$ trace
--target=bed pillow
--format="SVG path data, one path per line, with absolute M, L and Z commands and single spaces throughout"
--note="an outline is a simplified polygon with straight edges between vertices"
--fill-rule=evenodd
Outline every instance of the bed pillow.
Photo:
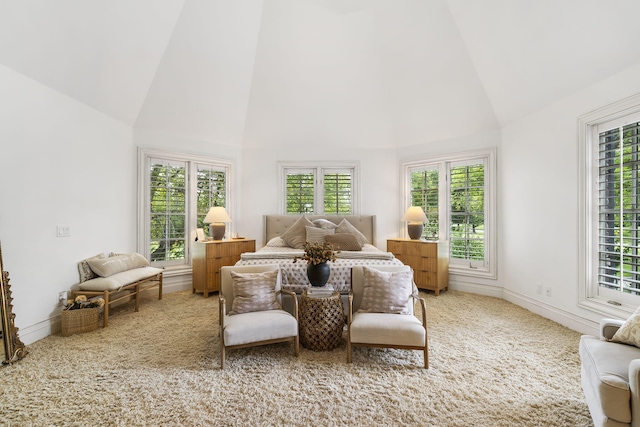
M 259 311 L 282 309 L 276 298 L 276 289 L 278 270 L 271 271 L 258 273 L 239 273 L 232 271 L 230 272 L 233 282 L 233 291 L 234 297 L 231 311 L 228 313 L 231 315 Z
M 108 277 L 118 273 L 130 270 L 137 268 L 149 266 L 149 261 L 140 254 L 136 253 L 132 253 L 128 254 L 113 256 L 107 258 L 93 259 L 88 260 L 87 262 L 92 270 L 99 276 L 104 277 Z
M 338 226 L 336 224 L 328 220 L 321 218 L 313 221 L 312 221 L 315 226 L 320 228 L 329 229 L 334 229 Z
M 302 216 L 290 227 L 280 236 L 290 247 L 298 249 L 304 249 L 305 244 L 306 240 L 306 227 L 309 226 L 313 227 L 314 225 L 306 216 Z
M 335 250 L 346 251 L 361 251 L 362 249 L 357 239 L 353 234 L 347 233 L 338 233 L 325 236 L 325 240 L 332 245 Z
M 266 246 L 271 247 L 289 247 L 287 243 L 279 236 L 277 236 L 273 238 L 266 244 Z
M 311 227 L 307 226 L 306 229 L 306 242 L 315 243 L 313 242 L 322 243 L 326 242 L 326 235 L 334 235 L 334 229 L 327 229 L 315 227 L 315 226 Z
M 105 254 L 101 253 L 91 257 L 83 260 L 78 263 L 78 268 L 80 280 L 80 283 L 99 277 L 90 267 L 88 261 L 95 259 L 101 259 L 105 258 Z
M 412 314 L 412 307 L 413 301 L 412 297 L 413 289 L 413 273 L 410 269 L 405 271 L 391 272 L 381 271 L 363 266 L 363 279 L 364 277 L 362 302 L 358 312 L 404 314 L 408 315 Z
M 623 343 L 635 346 L 640 348 L 640 306 L 625 322 L 616 332 L 612 338 L 611 341 Z
M 358 241 L 361 247 L 368 243 L 369 243 L 366 237 L 354 226 L 345 219 L 343 219 L 335 230 L 335 233 L 349 233 L 354 235 Z

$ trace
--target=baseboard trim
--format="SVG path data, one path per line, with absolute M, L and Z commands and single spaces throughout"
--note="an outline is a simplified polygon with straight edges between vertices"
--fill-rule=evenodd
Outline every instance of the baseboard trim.
M 599 336 L 599 323 L 576 315 L 534 299 L 507 289 L 503 289 L 503 299 L 528 310 L 532 312 L 540 315 L 575 331 L 585 334 Z
M 52 334 L 56 334 L 61 332 L 61 315 L 57 314 L 36 324 L 25 327 L 18 330 L 19 338 L 25 345 L 29 345 Z M 188 279 L 178 278 L 174 276 L 167 280 L 163 280 L 163 295 L 192 289 L 192 284 L 190 275 Z M 122 304 L 130 303 L 128 301 L 123 301 Z M 148 293 L 152 295 L 152 290 Z

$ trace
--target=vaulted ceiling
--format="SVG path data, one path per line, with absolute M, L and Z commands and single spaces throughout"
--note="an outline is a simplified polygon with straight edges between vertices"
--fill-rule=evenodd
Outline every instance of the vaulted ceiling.
M 133 127 L 233 145 L 259 146 L 325 142 L 356 147 L 401 146 L 464 136 L 498 128 L 640 62 L 640 0 L 135 0 L 0 0 L 0 64 L 77 100 Z

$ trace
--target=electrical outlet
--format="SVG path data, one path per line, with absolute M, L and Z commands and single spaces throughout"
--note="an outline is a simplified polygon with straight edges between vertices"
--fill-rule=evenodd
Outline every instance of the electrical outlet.
M 543 295 L 542 294 L 542 284 L 540 283 L 536 283 L 536 290 L 537 294 Z
M 63 291 L 58 293 L 58 302 L 62 304 L 62 303 L 66 303 L 66 302 L 68 298 L 68 293 L 67 291 Z
M 547 297 L 551 297 L 551 294 L 552 290 L 551 286 L 547 286 L 546 288 L 545 286 L 545 294 Z

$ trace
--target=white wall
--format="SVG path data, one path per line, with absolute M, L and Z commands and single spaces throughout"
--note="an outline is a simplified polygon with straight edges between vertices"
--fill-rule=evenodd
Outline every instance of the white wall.
M 505 290 L 505 298 L 579 331 L 594 333 L 597 321 L 604 316 L 578 308 L 578 245 L 578 169 L 577 120 L 579 116 L 627 97 L 640 91 L 640 65 L 627 69 L 603 81 L 551 105 L 528 117 L 503 127 L 503 149 L 498 158 L 502 178 L 499 187 L 502 210 L 500 224 L 500 272 Z M 536 292 L 536 283 L 553 288 L 551 297 Z
M 2 204 L 0 211 L 0 238 L 2 242 L 4 269 L 9 272 L 14 302 L 15 323 L 24 342 L 29 343 L 49 334 L 52 326 L 50 319 L 59 319 L 58 292 L 67 290 L 78 281 L 77 261 L 101 252 L 135 250 L 135 152 L 129 127 L 70 98 L 0 65 L 0 142 L 2 149 L 0 159 L 0 197 Z M 71 237 L 56 237 L 56 225 L 70 226 Z

